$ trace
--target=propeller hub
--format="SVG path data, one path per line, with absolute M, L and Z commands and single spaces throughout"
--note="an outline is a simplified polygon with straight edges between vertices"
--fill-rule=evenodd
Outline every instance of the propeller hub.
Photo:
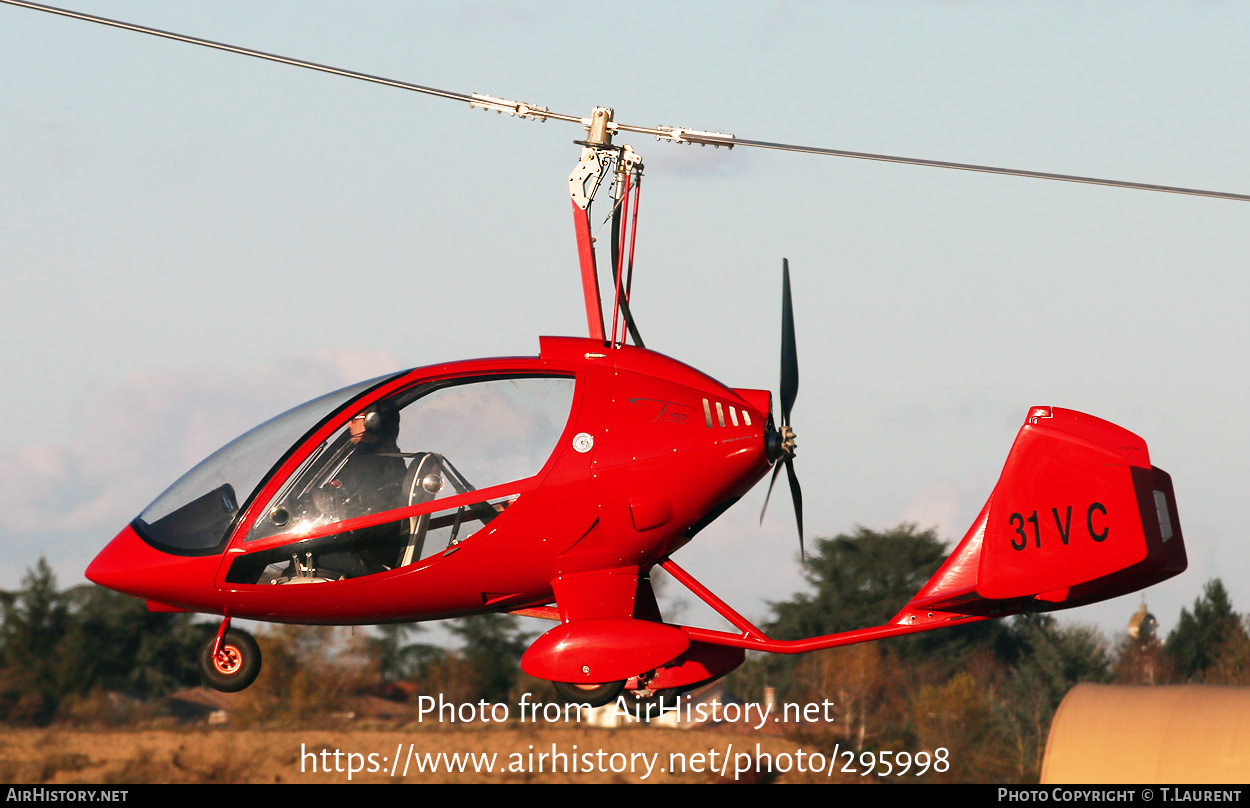
M 778 429 L 767 429 L 765 436 L 765 445 L 766 455 L 771 463 L 795 458 L 797 446 L 795 431 L 788 425 L 784 424 Z
M 781 439 L 781 450 L 786 459 L 795 458 L 797 446 L 795 431 L 788 425 L 782 425 L 779 431 L 779 435 Z

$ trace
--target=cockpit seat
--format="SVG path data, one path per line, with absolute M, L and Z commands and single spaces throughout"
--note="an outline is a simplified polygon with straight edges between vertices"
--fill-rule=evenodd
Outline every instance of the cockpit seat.
M 411 506 L 427 502 L 435 498 L 444 486 L 444 473 L 440 456 L 433 453 L 421 453 L 414 458 L 409 467 L 403 482 L 402 495 L 406 497 L 407 505 Z M 419 560 L 422 556 L 426 534 L 429 528 L 430 514 L 423 514 L 408 518 L 409 532 L 409 539 L 397 566 L 405 566 Z

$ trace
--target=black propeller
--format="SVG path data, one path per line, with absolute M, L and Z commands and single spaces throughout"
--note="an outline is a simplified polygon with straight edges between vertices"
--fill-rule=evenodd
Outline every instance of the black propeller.
M 793 312 L 788 263 L 788 259 L 783 259 L 783 286 L 780 387 L 781 409 L 781 424 L 779 429 L 770 429 L 766 437 L 766 448 L 769 459 L 773 461 L 774 468 L 760 519 L 762 523 L 774 485 L 784 463 L 787 474 L 799 533 L 801 555 L 805 560 L 801 490 L 793 465 L 796 449 L 795 434 L 790 425 L 790 415 L 797 396 L 799 380 Z

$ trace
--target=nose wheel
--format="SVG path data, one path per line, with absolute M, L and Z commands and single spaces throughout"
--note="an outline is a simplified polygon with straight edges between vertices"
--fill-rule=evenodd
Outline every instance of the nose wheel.
M 261 655 L 258 645 L 250 635 L 238 629 L 230 629 L 221 636 L 219 648 L 217 637 L 211 638 L 205 645 L 200 656 L 201 674 L 212 688 L 225 692 L 237 692 L 247 687 L 256 679 L 261 667 Z

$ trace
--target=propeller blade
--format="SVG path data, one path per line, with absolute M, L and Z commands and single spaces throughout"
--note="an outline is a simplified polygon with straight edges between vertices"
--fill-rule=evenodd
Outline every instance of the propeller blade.
M 795 333 L 788 260 L 783 258 L 783 282 L 780 389 L 782 412 L 782 425 L 789 425 L 791 410 L 796 400 L 799 383 Z
M 762 524 L 771 495 L 772 490 L 781 469 L 781 463 L 774 463 L 774 469 L 767 492 L 764 505 L 761 511 L 760 522 Z
M 801 557 L 805 559 L 801 488 L 793 466 L 794 448 L 794 434 L 790 427 L 790 414 L 797 397 L 799 378 L 794 321 L 788 259 L 783 258 L 783 282 L 780 393 L 782 415 L 781 428 L 774 437 L 778 442 L 774 462 L 773 471 L 760 518 L 762 524 L 776 481 L 784 464 L 787 474 L 799 535 Z
M 788 259 L 783 258 L 782 348 L 781 355 L 781 392 L 783 412 L 783 424 L 788 426 L 790 422 L 790 414 L 796 399 L 799 385 L 799 374 Z M 793 454 L 784 460 L 799 534 L 801 557 L 805 559 L 801 490 L 793 464 Z
M 788 459 L 783 462 L 787 472 L 799 535 L 801 557 L 805 562 L 802 498 L 801 490 L 793 464 L 793 459 Z

